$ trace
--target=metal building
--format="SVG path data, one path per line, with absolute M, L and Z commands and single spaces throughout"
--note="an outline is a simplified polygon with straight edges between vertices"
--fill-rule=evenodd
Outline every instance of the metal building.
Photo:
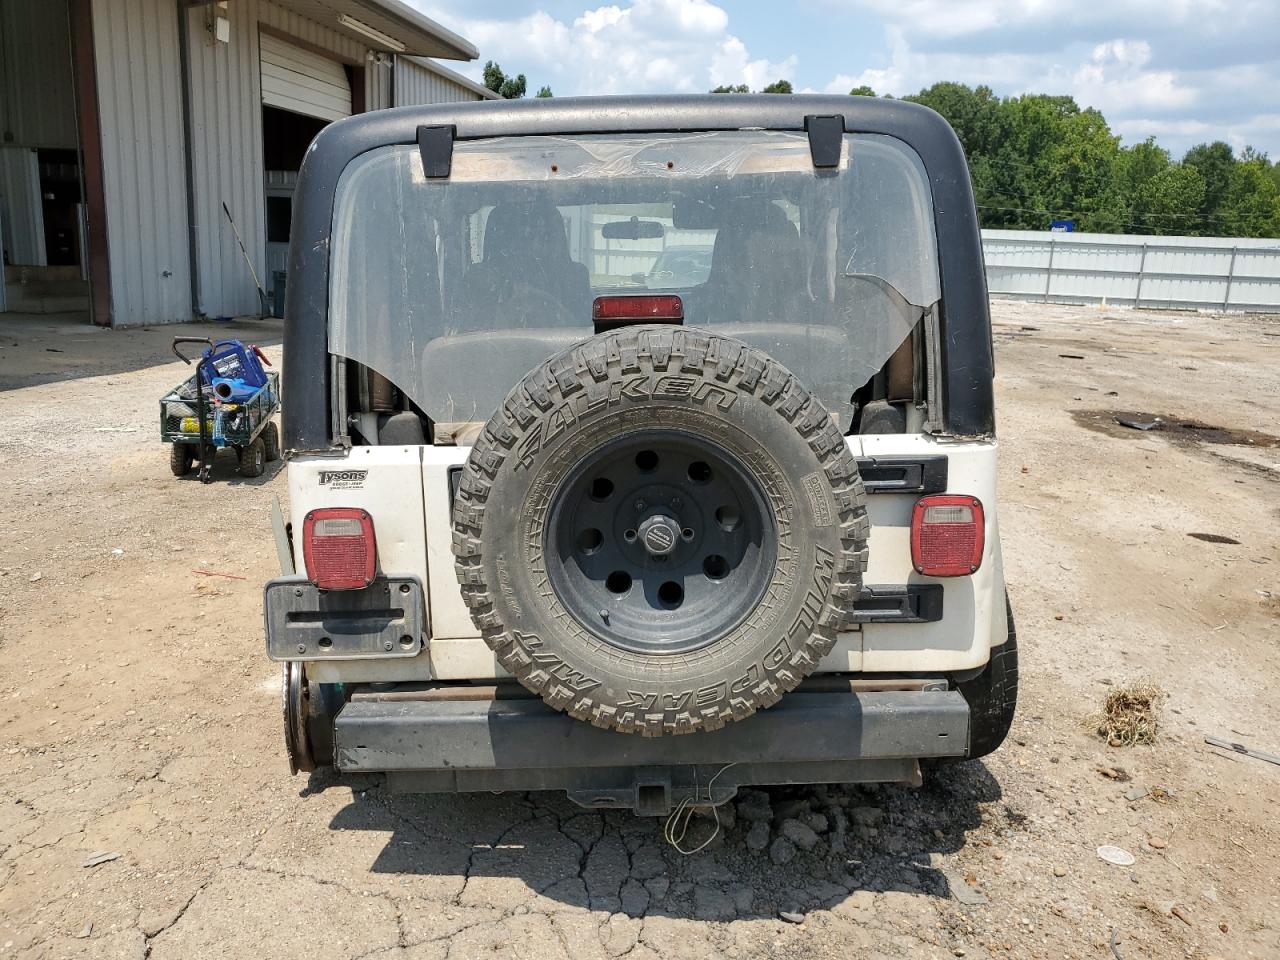
M 5 259 L 0 311 L 62 312 L 82 308 L 97 325 L 127 326 L 266 312 L 283 288 L 292 188 L 306 146 L 323 125 L 345 115 L 394 106 L 487 98 L 494 94 L 431 59 L 470 60 L 478 55 L 470 43 L 396 0 L 1 0 L 0 5 L 0 241 Z M 233 220 L 267 296 L 264 304 L 236 240 Z

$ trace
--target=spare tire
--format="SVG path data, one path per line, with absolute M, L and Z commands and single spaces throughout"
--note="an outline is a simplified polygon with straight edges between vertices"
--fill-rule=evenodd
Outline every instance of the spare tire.
M 548 704 L 600 727 L 653 736 L 715 729 L 773 704 L 816 668 L 848 621 L 866 565 L 868 526 L 863 485 L 844 438 L 830 414 L 780 363 L 738 341 L 690 328 L 638 326 L 596 336 L 543 363 L 519 382 L 488 422 L 465 464 L 454 506 L 454 550 L 459 581 L 473 620 L 503 666 Z

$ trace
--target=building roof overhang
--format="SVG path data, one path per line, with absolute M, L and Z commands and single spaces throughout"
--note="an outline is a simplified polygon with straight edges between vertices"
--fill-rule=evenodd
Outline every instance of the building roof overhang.
M 474 60 L 479 55 L 476 47 L 464 38 L 442 26 L 399 0 L 272 0 L 277 4 L 339 33 L 361 42 L 373 50 L 450 60 Z

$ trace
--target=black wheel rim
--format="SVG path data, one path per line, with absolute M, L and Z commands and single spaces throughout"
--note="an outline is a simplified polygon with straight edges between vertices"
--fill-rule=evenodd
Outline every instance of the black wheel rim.
M 700 437 L 673 429 L 635 432 L 598 448 L 561 484 L 552 500 L 544 552 L 551 586 L 568 613 L 604 642 L 634 653 L 684 655 L 714 642 L 735 629 L 758 605 L 772 578 L 775 561 L 774 519 L 758 481 L 736 456 Z

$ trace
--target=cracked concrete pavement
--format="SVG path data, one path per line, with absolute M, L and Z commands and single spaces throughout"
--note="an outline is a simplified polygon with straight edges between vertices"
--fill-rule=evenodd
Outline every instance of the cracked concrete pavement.
M 261 652 L 260 584 L 275 572 L 267 509 L 284 476 L 242 481 L 223 459 L 209 488 L 170 477 L 153 425 L 156 398 L 183 374 L 165 353 L 174 329 L 108 333 L 49 318 L 0 321 L 0 495 L 9 508 L 0 562 L 0 958 L 518 958 L 719 958 L 1110 957 L 1112 933 L 1122 957 L 1280 957 L 1280 847 L 1273 813 L 1280 768 L 1205 747 L 1202 735 L 1217 732 L 1280 753 L 1273 694 L 1280 676 L 1280 507 L 1276 448 L 1185 443 L 1074 419 L 1072 411 L 1149 410 L 1274 434 L 1280 421 L 1280 327 L 1273 318 L 1228 318 L 996 303 L 1003 549 L 1023 647 L 1023 698 L 1010 742 L 989 760 L 936 771 L 922 788 L 774 788 L 740 795 L 707 850 L 685 858 L 662 841 L 662 821 L 584 811 L 557 794 L 393 796 L 373 778 L 338 783 L 330 773 L 289 778 L 280 737 L 278 674 Z M 1081 723 L 1116 683 L 1152 675 L 1170 692 L 1162 737 L 1155 746 L 1115 751 L 1091 737 Z M 216 329 L 279 349 L 269 322 Z M 1138 863 L 1119 869 L 1096 857 L 1103 842 L 1126 847 Z M 1226 533 L 1239 544 L 1203 544 L 1187 532 Z M 714 827 L 702 813 L 689 826 L 694 845 Z

